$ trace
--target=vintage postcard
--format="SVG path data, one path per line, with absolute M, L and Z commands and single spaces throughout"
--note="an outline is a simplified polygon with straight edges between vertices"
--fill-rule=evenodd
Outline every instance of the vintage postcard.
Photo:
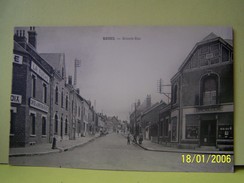
M 82 26 L 84 27 L 15 27 L 13 38 L 13 61 L 11 104 L 10 141 L 9 161 L 11 165 L 17 165 L 112 170 L 212 172 L 234 172 L 233 133 L 234 122 L 233 118 L 234 108 L 233 97 L 233 38 L 232 27 L 150 27 Z

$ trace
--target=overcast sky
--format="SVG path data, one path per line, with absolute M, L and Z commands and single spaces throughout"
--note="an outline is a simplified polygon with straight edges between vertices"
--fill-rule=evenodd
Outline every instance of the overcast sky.
M 66 74 L 74 76 L 74 62 L 75 58 L 82 60 L 81 66 L 77 71 L 77 87 L 80 88 L 80 95 L 93 103 L 96 99 L 96 111 L 117 116 L 122 120 L 128 120 L 131 105 L 138 99 L 143 102 L 147 94 L 152 95 L 152 103 L 158 102 L 162 99 L 166 100 L 163 96 L 157 93 L 157 80 L 163 79 L 164 84 L 170 84 L 170 79 L 176 72 L 196 43 L 200 41 L 205 37 L 212 32 L 225 39 L 232 39 L 232 29 L 221 27 L 36 27 L 37 35 L 37 51 L 40 53 L 65 53 L 66 63 Z M 115 37 L 115 40 L 103 40 L 103 37 Z M 123 40 L 123 37 L 128 38 L 133 38 L 133 40 Z M 139 39 L 135 41 L 135 36 Z

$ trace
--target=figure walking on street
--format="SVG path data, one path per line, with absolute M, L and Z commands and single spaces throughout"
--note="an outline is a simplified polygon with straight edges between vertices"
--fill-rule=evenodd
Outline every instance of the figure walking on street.
M 127 137 L 127 145 L 130 145 L 130 134 L 128 134 Z

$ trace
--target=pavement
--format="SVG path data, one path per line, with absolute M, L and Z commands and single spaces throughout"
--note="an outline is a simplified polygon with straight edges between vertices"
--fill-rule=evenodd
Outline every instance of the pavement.
M 10 148 L 9 153 L 9 157 L 29 156 L 40 155 L 50 154 L 54 153 L 58 153 L 71 150 L 77 147 L 80 147 L 87 144 L 88 143 L 94 141 L 95 139 L 100 137 L 100 135 L 98 134 L 93 135 L 95 136 L 90 136 L 78 138 L 75 140 L 65 140 L 57 141 L 57 145 L 56 143 L 57 148 L 56 149 L 52 149 L 52 143 L 46 143 L 34 145 L 26 147 Z
M 216 150 L 202 149 L 201 148 L 195 149 L 182 149 L 174 147 L 167 147 L 167 146 L 155 143 L 152 142 L 148 140 L 145 140 L 141 143 L 143 144 L 135 144 L 137 145 L 145 150 L 152 151 L 165 152 L 182 153 L 190 153 L 207 154 L 224 154 L 233 155 L 233 151 L 220 151 Z

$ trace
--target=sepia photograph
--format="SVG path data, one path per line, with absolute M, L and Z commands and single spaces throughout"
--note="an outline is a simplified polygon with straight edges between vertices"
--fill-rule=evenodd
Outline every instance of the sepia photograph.
M 10 165 L 19 166 L 32 166 L 108 170 L 144 171 L 157 172 L 234 172 L 234 146 L 233 142 L 234 114 L 233 59 L 233 31 L 231 27 L 188 26 L 183 27 L 171 26 L 101 26 L 55 27 L 31 26 L 27 27 L 15 27 L 13 31 L 13 53 L 11 103 L 9 159 Z

